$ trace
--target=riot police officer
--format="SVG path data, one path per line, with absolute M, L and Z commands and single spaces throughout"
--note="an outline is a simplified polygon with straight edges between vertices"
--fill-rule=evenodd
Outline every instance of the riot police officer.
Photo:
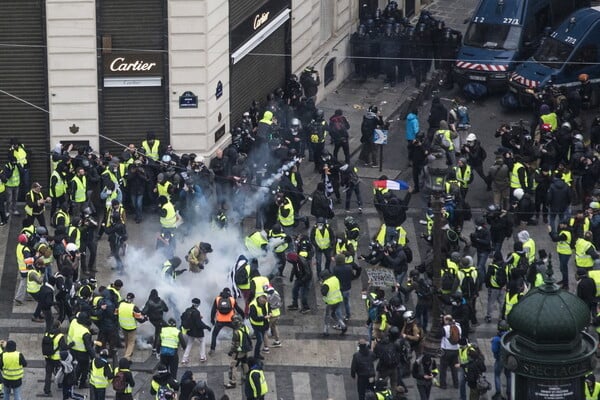
M 396 85 L 396 63 L 395 59 L 397 58 L 397 39 L 394 34 L 392 23 L 388 23 L 385 28 L 385 32 L 380 42 L 380 51 L 382 72 L 386 75 L 385 82 L 390 84 L 392 87 Z
M 369 46 L 366 26 L 362 24 L 359 27 L 357 32 L 353 33 L 350 40 L 351 42 L 351 49 L 352 63 L 354 64 L 356 73 L 360 82 L 364 82 L 367 80 L 368 64 L 367 59 L 369 51 Z

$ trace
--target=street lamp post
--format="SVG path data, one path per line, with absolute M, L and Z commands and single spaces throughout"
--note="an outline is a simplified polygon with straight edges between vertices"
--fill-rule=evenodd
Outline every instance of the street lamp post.
M 431 203 L 434 215 L 434 219 L 432 233 L 433 259 L 432 271 L 433 277 L 433 284 L 435 288 L 439 288 L 441 284 L 442 255 L 441 251 L 444 231 L 442 229 L 442 205 L 440 193 L 434 193 L 432 197 Z M 438 295 L 433 296 L 432 310 L 431 314 L 433 319 L 431 328 L 428 332 L 423 343 L 423 349 L 425 353 L 434 356 L 438 356 L 442 334 L 442 327 L 440 315 L 440 305 Z

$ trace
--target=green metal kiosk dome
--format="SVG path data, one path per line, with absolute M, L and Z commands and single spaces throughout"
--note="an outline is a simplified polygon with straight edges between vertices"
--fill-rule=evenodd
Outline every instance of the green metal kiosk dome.
M 502 337 L 502 360 L 505 367 L 512 372 L 511 392 L 513 400 L 530 399 L 552 399 L 577 400 L 583 398 L 583 376 L 594 369 L 597 340 L 585 331 L 590 321 L 590 310 L 584 302 L 573 294 L 558 287 L 552 278 L 551 264 L 548 266 L 548 276 L 543 285 L 530 291 L 514 305 L 507 319 L 512 330 Z

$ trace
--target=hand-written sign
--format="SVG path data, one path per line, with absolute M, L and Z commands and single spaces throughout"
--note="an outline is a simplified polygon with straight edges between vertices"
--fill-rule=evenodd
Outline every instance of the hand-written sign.
M 379 287 L 383 287 L 387 286 L 394 287 L 396 284 L 396 280 L 392 270 L 384 268 L 378 267 L 372 267 L 370 268 L 366 268 L 366 272 L 368 277 L 368 281 L 370 286 Z

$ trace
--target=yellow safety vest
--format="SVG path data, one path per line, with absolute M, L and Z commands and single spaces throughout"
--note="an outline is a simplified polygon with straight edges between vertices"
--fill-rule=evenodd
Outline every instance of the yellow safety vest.
M 257 231 L 250 235 L 245 238 L 245 246 L 250 252 L 254 252 L 259 253 L 263 251 L 262 246 L 268 244 L 268 240 L 263 237 L 260 231 Z
M 459 269 L 459 267 L 457 263 L 453 261 L 449 258 L 447 259 L 446 260 L 446 264 L 448 268 L 454 270 L 455 273 L 457 273 Z
M 443 130 L 441 129 L 437 131 L 438 134 L 442 134 L 448 142 L 450 145 L 447 151 L 454 151 L 454 143 L 452 137 L 452 132 L 449 130 Z
M 16 150 L 13 150 L 13 154 L 16 160 L 17 164 L 19 164 L 19 166 L 23 167 L 28 164 L 27 163 L 27 153 L 23 146 L 19 145 Z
M 283 218 L 280 207 L 279 209 L 278 207 L 278 220 L 282 227 L 289 227 L 294 225 L 295 221 L 294 214 L 294 210 L 293 206 L 291 202 L 288 198 L 286 198 L 286 202 L 283 206 L 283 208 L 289 210 L 288 216 Z
M 343 242 L 340 242 L 336 243 L 335 250 L 335 254 L 342 254 L 347 251 L 347 247 L 345 242 L 341 241 Z M 353 263 L 354 259 L 354 257 L 351 253 L 350 255 L 345 255 L 345 264 L 349 264 Z
M 56 213 L 54 217 L 54 223 L 57 227 L 58 225 L 58 223 L 57 223 L 60 217 L 62 217 L 64 221 L 64 226 L 66 227 L 70 225 L 70 216 L 68 213 L 61 209 L 59 209 Z
M 72 195 L 72 200 L 76 203 L 82 203 L 86 201 L 87 179 L 85 175 L 80 177 L 78 176 L 73 177 L 71 180 L 75 182 L 76 186 L 75 192 Z
M 258 303 L 257 298 L 256 298 L 250 303 L 249 308 L 255 307 L 257 314 L 258 317 L 261 317 L 265 315 L 263 309 Z M 252 325 L 257 326 L 264 326 L 266 321 L 262 320 L 255 320 L 250 317 L 249 319 Z M 268 307 L 268 305 L 265 306 Z
M 493 273 L 490 278 L 490 283 L 492 287 L 497 289 L 501 288 L 501 287 L 500 283 L 499 285 L 496 279 L 496 273 Z M 501 266 L 494 263 L 492 263 L 488 266 L 494 266 L 494 270 L 497 271 L 497 270 L 501 270 L 502 267 Z
M 5 183 L 1 180 L 0 181 L 0 194 L 5 192 L 6 187 Z
M 109 180 L 113 182 L 115 185 L 115 187 L 119 186 L 118 178 L 115 175 L 111 169 L 107 168 L 102 173 L 103 176 L 108 176 Z
M 323 301 L 328 305 L 334 305 L 339 303 L 343 301 L 343 297 L 340 288 L 340 282 L 338 278 L 334 276 L 330 276 L 330 277 L 326 279 L 323 283 L 323 285 L 328 287 L 328 291 L 326 296 L 323 296 Z
M 584 384 L 585 400 L 596 400 L 599 398 L 600 392 L 600 382 L 594 382 L 594 386 L 592 392 L 589 391 L 588 386 L 585 382 Z
M 404 246 L 406 245 L 407 233 L 402 226 L 398 226 L 394 228 L 398 234 L 397 244 Z M 387 228 L 386 224 L 382 224 L 382 225 L 376 237 L 376 241 L 382 246 L 385 246 L 385 239 Z
M 135 304 L 125 302 L 121 302 L 118 308 L 118 318 L 120 327 L 124 330 L 129 331 L 135 330 L 137 327 L 136 321 L 133 315 L 134 311 Z
M 81 231 L 78 227 L 72 226 L 70 226 L 68 232 L 68 236 L 71 237 L 75 231 L 75 237 L 73 242 L 77 247 L 79 250 L 81 247 Z M 109 226 L 108 221 L 107 222 L 107 226 Z
M 75 319 L 70 323 L 67 335 L 68 341 L 69 343 L 73 342 L 72 350 L 82 352 L 86 352 L 86 349 L 83 338 L 85 334 L 89 334 L 90 332 L 88 328 L 81 324 Z
M 572 239 L 571 232 L 566 230 L 563 230 L 559 232 L 559 236 L 564 234 L 567 238 L 567 240 L 563 241 L 559 241 L 557 244 L 557 253 L 560 254 L 567 255 L 571 255 L 572 253 L 571 242 Z
M 241 290 L 249 290 L 251 285 L 251 280 L 249 279 L 248 278 L 247 283 L 243 284 L 236 284 L 237 287 Z M 251 268 L 249 264 L 247 263 L 246 263 L 243 268 L 245 268 L 245 272 L 248 277 L 250 276 L 250 270 Z
M 264 286 L 269 285 L 269 282 L 270 283 L 268 278 L 263 276 L 257 276 L 252 278 L 251 282 L 254 282 L 255 292 L 254 296 L 254 300 L 260 296 L 266 294 L 264 290 Z
M 20 362 L 20 352 L 16 351 L 11 352 L 5 352 L 1 355 L 3 363 L 2 374 L 2 379 L 10 381 L 15 381 L 23 378 L 24 374 L 24 369 Z
M 380 392 L 375 392 L 377 400 L 385 400 L 389 398 L 393 398 L 393 395 L 390 389 L 385 390 Z
M 164 347 L 173 349 L 177 349 L 179 345 L 179 335 L 180 331 L 176 327 L 168 326 L 162 328 L 160 335 L 161 347 Z
M 27 263 L 26 263 L 24 254 L 23 253 L 24 249 L 28 246 L 18 243 L 16 247 L 16 257 L 18 266 L 20 273 L 27 273 L 28 271 Z
M 32 294 L 40 293 L 39 292 L 41 288 L 42 284 L 39 283 L 32 279 L 33 274 L 37 275 L 40 279 L 43 275 L 38 271 L 34 269 L 28 272 L 27 277 L 27 284 L 26 289 L 27 293 Z
M 588 272 L 588 276 L 594 280 L 596 287 L 596 297 L 600 297 L 600 270 L 591 270 Z
M 556 113 L 552 112 L 541 116 L 540 118 L 544 124 L 547 124 L 551 125 L 551 130 L 553 131 L 557 129 L 558 127 L 558 121 Z
M 518 303 L 521 293 L 517 293 L 511 296 L 509 292 L 506 292 L 505 299 L 505 319 L 509 314 L 514 306 Z
M 114 293 L 116 300 L 117 298 L 116 304 L 117 304 L 121 303 L 122 299 L 120 293 L 116 288 L 111 285 L 106 289 L 109 290 Z
M 468 352 L 471 347 L 472 349 L 472 345 L 471 344 L 467 344 L 469 345 L 459 347 L 459 362 L 462 366 L 463 365 L 468 363 Z
M 523 249 L 529 249 L 528 253 L 527 254 L 529 264 L 533 264 L 535 262 L 535 258 L 536 248 L 534 240 L 530 237 L 528 240 L 523 243 Z
M 91 363 L 90 380 L 90 385 L 95 388 L 99 389 L 107 387 L 109 383 L 109 379 L 105 375 L 105 368 L 111 368 L 109 364 L 105 363 L 101 368 L 96 366 L 97 359 L 93 359 Z
M 49 193 L 50 197 L 55 198 L 56 198 L 60 197 L 66 193 L 67 189 L 67 185 L 62 175 L 56 171 L 56 170 L 52 172 L 52 177 L 55 177 L 57 182 L 55 186 L 49 185 Z
M 142 147 L 145 151 L 146 153 L 146 157 L 147 157 L 155 161 L 158 161 L 159 157 L 159 153 L 160 141 L 155 139 L 151 149 L 147 140 L 142 141 Z
M 460 184 L 462 188 L 468 189 L 469 181 L 471 177 L 472 170 L 470 166 L 466 164 L 464 171 L 459 167 L 458 166 L 454 167 L 456 173 L 456 177 Z
M 285 251 L 288 247 L 288 243 L 284 241 L 284 242 L 275 247 L 274 250 L 275 253 L 281 253 Z M 286 238 L 287 236 L 284 232 L 278 233 L 274 233 L 271 229 L 268 234 L 269 238 Z
M 265 376 L 263 370 L 251 370 L 249 373 L 248 380 L 250 384 L 251 390 L 252 388 L 253 397 L 256 398 L 263 396 L 268 393 L 268 388 Z M 259 376 L 260 387 L 256 388 L 253 377 L 257 373 Z
M 164 183 L 157 183 L 157 192 L 159 197 L 162 196 L 168 199 L 170 199 L 169 189 L 172 185 L 173 184 L 169 181 L 165 181 Z
M 161 208 L 166 210 L 166 214 L 164 217 L 160 217 L 160 223 L 163 228 L 176 228 L 177 216 L 175 209 L 172 203 L 170 202 L 166 202 Z
M 318 228 L 315 229 L 315 242 L 316 244 L 319 249 L 324 250 L 330 248 L 331 242 L 331 240 L 328 227 L 330 226 L 328 225 L 324 225 L 322 230 Z
M 589 231 L 590 227 L 590 221 L 588 217 L 584 217 L 583 225 L 582 230 L 584 232 Z M 575 218 L 571 217 L 569 221 L 569 225 L 570 227 L 574 227 L 575 225 Z
M 594 261 L 592 257 L 586 253 L 590 247 L 595 250 L 594 245 L 590 242 L 582 238 L 578 238 L 576 242 L 575 247 L 575 254 L 576 252 L 575 262 L 576 266 L 580 268 L 592 268 L 594 264 Z
M 55 334 L 57 335 L 52 336 L 47 332 L 46 331 L 45 336 L 51 337 L 53 342 L 54 353 L 51 355 L 46 358 L 48 358 L 52 360 L 60 360 L 60 354 L 59 343 L 64 334 L 60 333 Z
M 524 168 L 523 164 L 519 162 L 515 162 L 512 169 L 510 173 L 510 187 L 511 189 L 522 188 L 521 183 L 519 179 L 519 174 L 518 174 L 520 169 Z M 527 181 L 527 179 L 524 180 Z
M 32 190 L 30 190 L 27 194 L 33 204 L 36 204 L 38 200 L 43 199 L 44 199 L 44 197 L 42 193 L 36 193 Z M 34 215 L 33 210 L 33 208 L 26 204 L 24 208 L 25 211 L 28 216 L 30 216 Z M 43 213 L 43 207 L 42 210 L 36 213 L 35 215 L 38 215 Z
M 12 166 L 11 170 L 10 168 L 11 175 L 8 179 L 6 183 L 6 186 L 11 187 L 19 187 L 20 183 L 20 173 L 17 166 L 11 163 L 7 166 Z

